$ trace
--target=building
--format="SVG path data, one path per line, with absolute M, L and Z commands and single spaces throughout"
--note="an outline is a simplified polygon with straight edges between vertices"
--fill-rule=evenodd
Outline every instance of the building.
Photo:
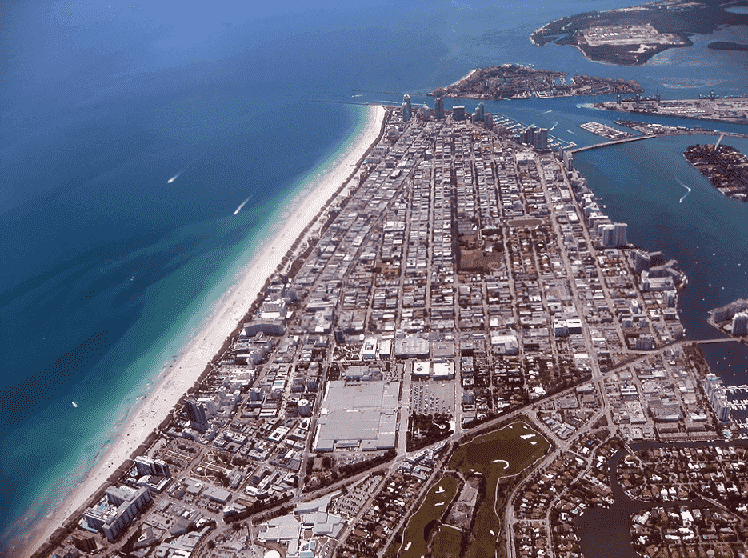
M 627 245 L 627 223 L 614 223 L 615 233 L 614 237 L 615 241 L 614 246 L 619 247 Z
M 456 121 L 465 121 L 466 119 L 465 106 L 454 106 L 453 109 L 453 119 Z
M 417 358 L 428 357 L 430 352 L 430 343 L 428 340 L 415 336 L 407 336 L 409 337 L 395 339 L 395 356 L 398 358 Z
M 321 452 L 332 451 L 337 448 L 346 448 L 368 450 L 394 449 L 397 428 L 398 400 L 400 383 L 377 381 L 349 383 L 342 381 L 330 381 L 322 404 L 313 446 L 314 451 Z
M 743 336 L 748 335 L 748 313 L 743 312 L 739 312 L 733 316 L 732 325 L 732 334 L 736 336 Z
M 411 119 L 412 115 L 411 99 L 409 94 L 405 94 L 403 98 L 402 107 L 403 119 L 406 123 Z
M 445 118 L 445 113 L 444 108 L 443 101 L 442 97 L 437 97 L 435 101 L 434 115 L 437 120 L 441 120 Z
M 361 352 L 361 360 L 365 361 L 370 360 L 375 360 L 377 356 L 377 338 L 373 337 L 369 337 L 371 338 L 366 338 L 363 344 Z
M 206 409 L 204 405 L 193 400 L 185 400 L 185 413 L 186 413 L 190 423 L 190 427 L 200 432 L 206 432 L 208 422 Z
M 614 225 L 610 224 L 604 224 L 599 227 L 599 233 L 601 238 L 601 242 L 604 247 L 612 247 L 616 246 L 615 233 L 615 229 Z
M 546 128 L 540 128 L 535 138 L 535 142 L 534 144 L 537 149 L 542 150 L 547 149 L 547 145 L 548 131 Z
M 718 419 L 722 422 L 728 422 L 730 418 L 730 406 L 727 397 L 727 392 L 720 378 L 711 372 L 705 376 L 703 380 L 703 385 L 704 391 L 708 400 Z
M 563 152 L 563 159 L 564 165 L 567 171 L 571 171 L 574 169 L 573 162 L 573 154 L 570 149 L 569 151 L 568 149 Z
M 481 101 L 481 103 L 479 103 L 473 116 L 473 122 L 480 122 L 484 121 L 485 117 L 485 112 L 484 105 Z
M 106 537 L 108 541 L 113 542 L 142 511 L 153 501 L 149 489 L 145 487 L 137 489 L 126 486 L 115 487 L 111 486 L 106 489 L 105 497 L 95 506 L 87 509 L 83 515 L 88 527 L 101 531 Z
M 148 475 L 156 475 L 161 477 L 170 478 L 171 476 L 169 465 L 165 462 L 159 459 L 155 459 L 145 456 L 137 456 L 134 461 L 136 467 L 139 475 L 143 476 Z

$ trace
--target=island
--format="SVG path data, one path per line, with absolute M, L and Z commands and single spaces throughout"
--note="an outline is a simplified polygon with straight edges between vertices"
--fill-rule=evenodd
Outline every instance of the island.
M 691 46 L 690 37 L 695 34 L 709 34 L 722 27 L 748 24 L 748 14 L 725 9 L 746 5 L 745 0 L 668 0 L 603 12 L 592 11 L 563 18 L 547 24 L 533 33 L 530 40 L 540 47 L 550 42 L 560 45 L 577 46 L 589 60 L 627 66 L 642 65 L 655 55 L 670 48 Z
M 427 95 L 438 97 L 469 98 L 485 100 L 512 99 L 534 97 L 543 98 L 585 95 L 635 94 L 643 92 L 643 88 L 633 80 L 627 81 L 620 79 L 591 77 L 586 75 L 576 75 L 567 80 L 565 72 L 542 70 L 514 64 L 504 64 L 499 66 L 486 67 L 473 70 L 460 80 L 446 87 L 440 87 Z
M 643 122 L 624 119 L 617 119 L 614 123 L 620 126 L 627 127 L 646 135 L 657 136 L 686 135 L 711 135 L 737 138 L 748 139 L 748 133 L 727 132 L 723 132 L 713 129 L 708 129 L 701 126 L 695 126 L 691 127 L 683 126 L 670 125 L 652 122 Z
M 720 97 L 713 92 L 709 95 L 696 99 L 677 99 L 665 100 L 659 95 L 644 97 L 637 95 L 625 98 L 620 96 L 616 101 L 599 102 L 595 104 L 595 108 L 622 112 L 644 114 L 739 124 L 748 124 L 748 98 L 744 95 L 740 97 Z
M 387 109 L 379 135 L 276 268 L 270 268 L 264 287 L 203 373 L 165 418 L 35 553 L 35 557 L 121 557 L 418 558 L 422 556 L 608 557 L 607 549 L 593 551 L 589 531 L 608 528 L 613 539 L 654 556 L 727 556 L 746 551 L 748 504 L 745 442 L 718 440 L 724 431 L 745 435 L 740 407 L 710 373 L 698 345 L 688 341 L 678 315 L 678 298 L 687 278 L 663 253 L 640 250 L 627 240 L 628 225 L 611 219 L 568 153 L 547 149 L 531 130 L 509 135 L 489 113 L 412 107 L 407 95 L 401 107 Z
M 629 133 L 620 131 L 610 126 L 595 122 L 587 122 L 578 126 L 588 132 L 589 132 L 603 137 L 610 140 L 620 140 L 634 137 L 634 135 Z
M 688 147 L 684 153 L 685 158 L 710 181 L 713 186 L 726 196 L 742 201 L 748 201 L 748 157 L 733 147 L 721 144 L 721 138 L 713 145 L 693 145 Z
M 739 51 L 748 51 L 748 45 L 739 43 L 731 42 L 725 42 L 715 41 L 717 42 L 712 42 L 707 45 L 709 49 L 716 50 Z

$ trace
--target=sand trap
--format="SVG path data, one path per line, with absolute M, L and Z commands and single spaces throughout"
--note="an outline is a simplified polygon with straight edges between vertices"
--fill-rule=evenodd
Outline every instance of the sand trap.
M 532 434 L 528 434 L 522 435 L 519 437 L 524 440 L 530 439 L 534 437 L 536 435 L 531 433 Z
M 510 465 L 508 461 L 500 459 L 497 459 L 492 462 L 494 463 L 503 463 L 504 465 L 503 469 L 506 470 Z

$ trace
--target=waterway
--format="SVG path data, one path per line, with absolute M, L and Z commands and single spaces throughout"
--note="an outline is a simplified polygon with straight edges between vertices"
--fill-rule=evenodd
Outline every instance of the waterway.
M 574 521 L 580 540 L 581 551 L 586 558 L 638 558 L 637 554 L 631 546 L 630 528 L 632 515 L 656 507 L 710 507 L 708 503 L 702 499 L 671 501 L 644 501 L 634 500 L 624 493 L 618 477 L 618 466 L 622 458 L 629 453 L 627 449 L 620 449 L 608 460 L 609 474 L 609 482 L 613 493 L 614 503 L 608 508 L 597 507 L 588 509 Z M 719 441 L 711 442 L 680 442 L 668 443 L 642 442 L 630 445 L 631 449 L 635 452 L 653 448 L 692 448 L 735 445 L 748 446 L 748 440 L 737 440 L 731 443 Z

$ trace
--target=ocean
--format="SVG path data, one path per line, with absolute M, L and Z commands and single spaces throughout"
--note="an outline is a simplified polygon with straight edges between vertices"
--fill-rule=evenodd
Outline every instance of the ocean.
M 206 319 L 212 306 L 235 281 L 237 272 L 271 236 L 288 202 L 347 145 L 364 123 L 365 109 L 352 103 L 398 104 L 406 91 L 418 103 L 433 102 L 423 93 L 458 80 L 474 67 L 513 62 L 581 74 L 631 78 L 664 97 L 743 93 L 748 64 L 745 53 L 707 50 L 711 40 L 745 40 L 745 29 L 728 29 L 694 39 L 695 46 L 663 52 L 641 68 L 623 68 L 586 61 L 576 48 L 531 45 L 528 35 L 552 19 L 593 9 L 606 10 L 634 3 L 611 0 L 555 2 L 414 1 L 312 2 L 262 6 L 234 1 L 192 6 L 170 1 L 155 3 L 25 0 L 4 8 L 0 98 L 0 310 L 3 371 L 0 395 L 0 551 L 52 509 L 77 484 L 113 440 L 131 412 Z M 682 318 L 690 334 L 711 335 L 700 320 L 707 309 L 748 294 L 745 206 L 719 196 L 679 155 L 689 138 L 643 142 L 579 155 L 578 163 L 613 218 L 629 222 L 629 238 L 643 247 L 662 250 L 679 261 L 692 281 L 681 297 Z M 590 98 L 489 102 L 485 109 L 529 124 L 550 127 L 559 138 L 585 145 L 600 140 L 577 127 L 590 119 L 610 123 L 616 115 L 589 109 Z M 719 371 L 735 381 L 745 377 L 739 367 Z M 692 189 L 683 202 L 681 181 Z

